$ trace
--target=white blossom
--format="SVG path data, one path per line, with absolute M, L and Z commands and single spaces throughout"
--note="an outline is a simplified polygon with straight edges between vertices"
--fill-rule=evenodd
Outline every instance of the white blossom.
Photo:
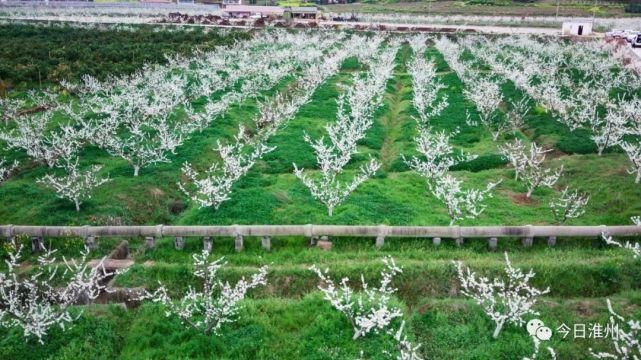
M 628 122 L 627 116 L 614 105 L 612 106 L 603 118 L 597 116 L 591 117 L 588 123 L 593 133 L 591 137 L 597 146 L 599 155 L 602 155 L 603 151 L 608 148 L 617 145 L 621 142 L 626 131 L 626 126 Z
M 310 177 L 305 173 L 303 168 L 298 169 L 294 163 L 294 174 L 307 186 L 310 191 L 312 196 L 326 206 L 328 210 L 328 214 L 332 216 L 334 208 L 341 203 L 360 185 L 376 173 L 382 164 L 374 159 L 370 159 L 368 162 L 360 167 L 356 175 L 348 182 L 344 182 L 338 179 L 340 173 L 333 171 L 329 168 L 323 166 L 321 179 L 317 180 Z
M 24 101 L 19 99 L 5 98 L 0 98 L 0 118 L 3 122 L 5 126 L 8 126 L 9 122 L 13 120 L 19 116 L 20 112 L 25 106 Z
M 63 330 L 77 319 L 70 311 L 70 307 L 77 303 L 96 299 L 102 291 L 109 291 L 103 283 L 108 279 L 124 271 L 107 272 L 104 267 L 102 259 L 95 267 L 89 267 L 86 261 L 89 251 L 82 252 L 80 260 L 70 260 L 64 259 L 64 269 L 60 270 L 54 257 L 55 250 L 47 250 L 37 258 L 37 270 L 31 275 L 18 274 L 18 269 L 20 265 L 22 246 L 13 244 L 15 250 L 9 251 L 9 259 L 5 261 L 7 265 L 7 271 L 0 273 L 0 326 L 9 328 L 17 327 L 22 329 L 25 338 L 33 336 L 37 338 L 40 344 L 44 344 L 46 335 L 51 327 L 58 326 Z M 62 287 L 56 284 L 61 282 L 65 283 Z
M 94 165 L 86 171 L 81 171 L 78 164 L 79 160 L 77 157 L 75 161 L 68 161 L 64 166 L 66 174 L 60 177 L 48 174 L 37 181 L 54 190 L 60 198 L 69 200 L 74 202 L 76 211 L 80 211 L 80 206 L 83 200 L 91 198 L 92 193 L 95 188 L 111 180 L 108 178 L 100 178 L 99 173 L 103 166 Z
M 607 299 L 608 310 L 610 314 L 609 321 L 609 325 L 613 330 L 614 333 L 610 335 L 612 350 L 611 352 L 594 352 L 590 347 L 589 352 L 594 358 L 601 359 L 609 359 L 632 360 L 641 358 L 641 345 L 640 338 L 641 322 L 637 320 L 631 319 L 627 320 L 622 316 L 616 313 L 613 309 L 610 299 Z
M 603 231 L 601 235 L 607 245 L 611 245 L 619 247 L 624 249 L 630 251 L 635 259 L 641 256 L 641 246 L 638 241 L 634 243 L 627 241 L 624 243 L 614 240 L 612 236 Z M 631 218 L 632 222 L 637 226 L 641 226 L 641 217 L 636 216 Z
M 530 111 L 530 107 L 528 104 L 528 100 L 525 96 L 521 100 L 517 101 L 510 101 L 511 107 L 507 114 L 507 126 L 515 133 L 525 125 L 525 118 Z
M 206 335 L 210 334 L 219 335 L 223 324 L 234 322 L 240 307 L 239 302 L 243 300 L 249 290 L 267 284 L 267 266 L 261 267 L 248 281 L 243 277 L 233 286 L 227 282 L 220 281 L 218 272 L 226 264 L 222 258 L 212 261 L 208 260 L 210 253 L 205 250 L 200 254 L 193 254 L 194 275 L 203 281 L 202 292 L 190 286 L 184 297 L 179 301 L 172 300 L 169 296 L 166 287 L 162 285 L 152 293 L 148 293 L 140 299 L 150 299 L 154 302 L 163 304 L 166 309 L 165 314 L 168 318 L 173 315 L 179 317 L 182 323 L 192 327 L 202 332 Z
M 8 163 L 5 159 L 0 159 L 0 184 L 8 179 L 19 165 L 19 161 L 15 160 L 11 163 Z
M 183 174 L 188 178 L 188 182 L 178 184 L 182 191 L 201 207 L 213 206 L 217 210 L 221 203 L 229 199 L 233 184 L 250 170 L 255 163 L 267 153 L 272 151 L 276 148 L 266 145 L 269 138 L 288 121 L 293 118 L 299 109 L 310 100 L 316 88 L 332 75 L 337 72 L 343 59 L 347 57 L 347 51 L 339 50 L 323 63 L 313 65 L 306 69 L 305 73 L 292 87 L 289 92 L 280 92 L 267 101 L 259 103 L 259 112 L 253 121 L 257 129 L 256 134 L 251 136 L 242 125 L 232 143 L 224 145 L 219 140 L 216 150 L 220 155 L 220 161 L 212 163 L 208 170 L 202 173 L 194 169 L 188 162 L 183 165 Z
M 437 80 L 435 66 L 433 61 L 427 61 L 424 57 L 425 48 L 426 48 L 424 36 L 418 35 L 409 39 L 414 53 L 413 58 L 408 66 L 408 70 L 412 77 L 413 103 L 419 115 L 417 122 L 420 127 L 428 126 L 430 119 L 439 115 L 448 106 L 447 95 L 444 95 L 438 102 L 438 92 L 446 86 Z
M 439 132 L 434 132 L 426 127 L 419 130 L 419 136 L 415 138 L 417 151 L 421 154 L 421 157 L 414 156 L 409 160 L 402 156 L 405 163 L 412 169 L 427 179 L 436 179 L 443 176 L 451 167 L 456 165 L 461 162 L 470 161 L 478 156 L 461 153 L 456 153 L 453 147 L 450 143 L 450 136 L 445 131 Z
M 348 278 L 343 278 L 338 286 L 330 277 L 328 268 L 322 271 L 315 265 L 311 266 L 310 270 L 317 274 L 321 282 L 318 288 L 324 295 L 325 300 L 329 301 L 334 308 L 344 314 L 350 321 L 354 329 L 354 339 L 364 336 L 371 332 L 377 333 L 386 330 L 394 319 L 402 316 L 401 310 L 395 307 L 390 303 L 393 295 L 397 290 L 390 285 L 395 275 L 402 273 L 402 269 L 396 265 L 392 257 L 382 259 L 386 268 L 381 273 L 381 282 L 379 288 L 371 288 L 365 281 L 361 274 L 361 280 L 362 292 L 357 292 L 350 288 Z
M 423 128 L 416 139 L 418 151 L 422 157 L 413 157 L 408 160 L 403 155 L 403 159 L 408 166 L 426 179 L 428 188 L 433 195 L 446 206 L 451 226 L 457 221 L 466 218 L 474 218 L 480 215 L 486 207 L 482 204 L 486 197 L 492 197 L 491 191 L 498 183 L 489 183 L 485 190 L 470 189 L 462 190 L 462 182 L 447 172 L 449 168 L 463 161 L 473 160 L 475 156 L 462 153 L 456 154 L 449 142 L 450 136 L 444 132 L 436 133 L 427 128 Z
M 473 77 L 468 79 L 466 83 L 467 87 L 463 91 L 465 97 L 471 100 L 476 106 L 479 112 L 479 119 L 481 124 L 490 131 L 493 140 L 496 141 L 502 133 L 510 128 L 510 124 L 506 122 L 504 116 L 499 112 L 499 107 L 503 101 L 502 94 L 499 83 L 490 79 L 477 77 Z
M 525 274 L 518 268 L 513 267 L 506 252 L 505 254 L 506 264 L 505 268 L 506 278 L 498 278 L 490 279 L 486 277 L 480 277 L 469 269 L 464 267 L 462 262 L 455 262 L 457 272 L 461 285 L 462 294 L 473 299 L 476 303 L 482 307 L 490 319 L 495 322 L 496 326 L 492 337 L 497 338 L 505 324 L 510 323 L 521 327 L 526 321 L 522 318 L 526 315 L 539 315 L 533 308 L 539 296 L 549 293 L 549 289 L 539 290 L 528 283 L 536 274 L 531 270 Z
M 550 201 L 549 205 L 555 218 L 560 224 L 564 224 L 569 218 L 577 218 L 585 213 L 585 207 L 588 203 L 590 197 L 588 193 L 582 193 L 577 190 L 571 191 L 570 192 L 569 187 L 565 187 L 559 196 Z
M 477 189 L 461 189 L 462 182 L 448 173 L 428 182 L 428 188 L 435 197 L 445 205 L 450 219 L 450 226 L 454 224 L 455 222 L 466 218 L 473 219 L 479 216 L 485 210 L 486 206 L 483 202 L 488 198 L 492 198 L 492 191 L 500 182 L 492 183 L 490 182 L 485 189 L 481 190 Z
M 58 165 L 59 160 L 69 159 L 77 152 L 82 142 L 83 138 L 82 134 L 75 128 L 68 124 L 60 126 L 56 129 L 50 130 L 55 111 L 53 110 L 47 110 L 23 116 L 14 129 L 0 133 L 0 139 L 5 141 L 9 149 L 21 149 L 26 151 L 27 155 L 52 167 Z
M 519 175 L 524 172 L 527 162 L 526 149 L 525 144 L 518 138 L 512 142 L 506 143 L 502 146 L 498 147 L 500 152 L 508 161 L 513 168 L 515 172 L 515 180 L 519 180 Z
M 526 198 L 530 198 L 534 190 L 540 186 L 551 187 L 557 182 L 561 175 L 563 170 L 563 166 L 553 170 L 544 166 L 545 154 L 552 150 L 545 150 L 537 145 L 536 143 L 532 142 L 528 153 L 526 148 L 518 138 L 513 143 L 509 143 L 499 149 L 502 153 L 509 161 L 515 169 L 515 178 L 521 177 L 526 184 L 527 190 Z
M 620 143 L 621 148 L 622 148 L 628 157 L 628 158 L 632 166 L 628 169 L 628 173 L 635 175 L 635 183 L 638 184 L 641 182 L 641 141 L 637 140 L 636 142 L 629 142 L 625 141 Z
M 220 162 L 215 162 L 202 174 L 197 171 L 188 163 L 183 164 L 182 172 L 190 180 L 186 183 L 177 183 L 181 190 L 202 208 L 212 206 L 217 210 L 222 202 L 228 200 L 233 184 L 241 177 L 246 174 L 258 159 L 274 149 L 261 142 L 253 142 L 247 134 L 245 128 L 241 126 L 238 133 L 235 137 L 233 143 L 224 145 L 219 141 L 216 150 L 220 155 Z
M 397 331 L 389 330 L 388 333 L 392 335 L 394 339 L 397 343 L 398 354 L 396 357 L 397 360 L 423 360 L 423 359 L 418 352 L 420 348 L 421 344 L 415 345 L 410 341 L 408 340 L 407 336 L 403 334 L 403 330 L 405 325 L 405 321 L 403 321 Z
M 503 102 L 503 98 L 499 81 L 482 75 L 479 71 L 475 70 L 470 62 L 461 60 L 462 48 L 457 44 L 441 36 L 435 43 L 436 48 L 442 53 L 450 68 L 455 71 L 460 80 L 466 84 L 463 93 L 466 98 L 474 103 L 479 113 L 479 121 L 491 134 L 495 142 L 501 134 L 512 127 L 504 115 L 500 112 L 499 107 Z M 468 125 L 473 126 L 477 125 L 477 121 L 472 121 L 468 112 Z
M 622 88 L 631 93 L 639 86 L 639 78 L 626 68 L 615 72 L 611 68 L 620 67 L 619 61 L 609 48 L 600 42 L 565 43 L 542 41 L 534 37 L 522 36 L 514 36 L 496 39 L 475 36 L 463 38 L 459 42 L 477 58 L 488 64 L 494 73 L 511 81 L 540 105 L 555 113 L 558 119 L 572 130 L 582 127 L 590 129 L 599 153 L 619 143 L 626 132 L 625 126 L 641 113 L 638 106 L 638 99 L 610 99 L 610 94 Z
M 341 203 L 362 183 L 374 174 L 381 166 L 380 162 L 372 159 L 362 166 L 352 180 L 345 183 L 339 180 L 344 167 L 358 151 L 357 142 L 365 137 L 366 130 L 374 123 L 372 117 L 375 109 L 381 105 L 386 82 L 393 74 L 395 55 L 399 48 L 398 44 L 394 44 L 373 58 L 369 63 L 369 70 L 364 77 L 358 73 L 354 75 L 353 85 L 347 88 L 338 98 L 337 121 L 325 127 L 329 135 L 330 144 L 325 143 L 324 138 L 313 140 L 306 134 L 305 139 L 312 147 L 316 153 L 317 162 L 321 170 L 321 175 L 320 179 L 312 177 L 305 173 L 303 168 L 299 168 L 294 164 L 294 173 L 310 190 L 313 197 L 323 203 L 328 208 L 328 214 L 332 216 L 334 208 Z

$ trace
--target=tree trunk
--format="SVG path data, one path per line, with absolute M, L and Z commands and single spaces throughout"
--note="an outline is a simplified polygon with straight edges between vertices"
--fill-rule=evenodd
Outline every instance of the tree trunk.
M 526 198 L 530 198 L 533 192 L 538 186 L 541 180 L 542 179 L 538 179 L 531 183 L 528 189 L 526 196 Z
M 137 177 L 139 174 L 140 166 L 136 165 L 134 167 L 134 177 Z
M 74 201 L 76 210 L 78 213 L 80 210 L 80 204 L 79 200 L 76 200 Z
M 529 189 L 526 195 L 526 199 L 527 197 L 528 199 L 532 197 L 531 196 L 535 188 L 533 187 L 530 189 Z
M 497 339 L 499 335 L 501 330 L 504 325 L 505 320 L 502 320 L 498 322 L 496 327 L 493 333 L 493 338 L 496 339 Z
M 637 176 L 636 174 L 635 184 L 639 184 L 641 181 L 641 167 L 638 171 L 637 169 Z

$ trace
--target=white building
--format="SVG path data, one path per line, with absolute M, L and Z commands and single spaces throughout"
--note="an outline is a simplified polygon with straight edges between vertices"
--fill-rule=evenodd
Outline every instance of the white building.
M 572 21 L 564 22 L 562 26 L 562 35 L 567 36 L 583 36 L 590 35 L 592 32 L 593 23 L 592 20 L 578 20 Z

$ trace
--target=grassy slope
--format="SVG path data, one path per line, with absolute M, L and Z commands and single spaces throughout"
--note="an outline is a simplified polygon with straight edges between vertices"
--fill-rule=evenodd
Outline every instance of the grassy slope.
M 376 335 L 353 343 L 350 324 L 314 291 L 318 280 L 306 269 L 314 263 L 331 268 L 334 277 L 348 276 L 355 280 L 360 272 L 374 284 L 378 281 L 382 255 L 394 256 L 405 272 L 394 281 L 399 290 L 396 299 L 404 309 L 412 339 L 423 344 L 422 354 L 429 359 L 511 359 L 531 355 L 532 345 L 523 328 L 508 326 L 497 341 L 489 338 L 494 326 L 477 305 L 460 297 L 451 259 L 461 260 L 483 275 L 495 275 L 503 270 L 502 250 L 509 250 L 513 265 L 536 270 L 534 285 L 551 288 L 551 293 L 537 307 L 546 325 L 555 328 L 562 324 L 606 322 L 605 296 L 615 299 L 615 307 L 627 315 L 641 316 L 640 263 L 621 250 L 605 249 L 598 239 L 559 240 L 556 249 L 548 249 L 538 238 L 533 248 L 523 250 L 516 239 L 499 242 L 499 252 L 489 252 L 483 239 L 469 239 L 461 249 L 446 241 L 437 249 L 426 239 L 387 239 L 384 249 L 375 250 L 370 239 L 334 239 L 331 253 L 308 248 L 306 238 L 273 238 L 273 252 L 265 253 L 256 238 L 248 238 L 243 253 L 234 254 L 232 239 L 215 239 L 213 256 L 225 255 L 229 265 L 221 274 L 231 281 L 254 272 L 259 265 L 270 264 L 269 287 L 253 291 L 239 315 L 239 322 L 225 327 L 220 337 L 206 336 L 182 327 L 176 318 L 165 318 L 163 309 L 151 303 L 126 312 L 117 306 L 90 306 L 75 326 L 65 333 L 53 328 L 45 346 L 23 341 L 20 331 L 0 329 L 0 354 L 2 358 L 39 359 L 169 359 L 188 358 L 211 359 L 356 359 L 363 348 L 366 359 L 382 359 L 383 350 L 391 350 L 389 339 Z M 187 161 L 204 165 L 215 156 L 210 150 L 217 139 L 231 137 L 239 121 L 248 122 L 256 108 L 252 102 L 243 103 L 204 132 L 193 136 L 178 152 L 172 163 L 144 169 L 136 179 L 124 162 L 95 149 L 87 149 L 83 157 L 103 164 L 114 181 L 99 191 L 78 216 L 70 205 L 33 182 L 47 170 L 41 167 L 23 168 L 19 176 L 1 186 L 0 222 L 73 223 L 260 223 L 289 222 L 427 224 L 447 224 L 444 209 L 426 193 L 423 180 L 405 169 L 399 155 L 413 153 L 415 129 L 412 118 L 411 81 L 403 64 L 412 53 L 407 46 L 397 56 L 398 66 L 385 94 L 385 101 L 351 168 L 371 155 L 381 158 L 385 165 L 380 175 L 362 185 L 331 219 L 291 173 L 292 162 L 313 169 L 315 158 L 301 137 L 306 130 L 313 138 L 324 134 L 323 125 L 334 120 L 337 84 L 347 82 L 358 64 L 349 59 L 339 74 L 330 80 L 271 143 L 279 146 L 235 186 L 232 198 L 217 211 L 190 206 L 180 213 L 183 198 L 174 185 L 180 176 L 177 164 Z M 622 171 L 626 165 L 622 154 L 610 153 L 600 158 L 590 152 L 584 155 L 558 155 L 570 173 L 561 181 L 592 192 L 593 199 L 586 215 L 575 223 L 627 223 L 628 216 L 639 212 L 639 191 L 632 178 Z M 188 239 L 184 252 L 174 250 L 171 239 L 160 239 L 155 250 L 144 250 L 138 240 L 131 244 L 136 266 L 116 280 L 116 285 L 155 287 L 158 280 L 165 282 L 174 296 L 195 282 L 190 275 L 191 254 L 201 249 L 200 239 Z M 494 163 L 489 171 L 455 171 L 473 187 L 501 177 L 504 181 L 484 216 L 466 224 L 547 223 L 552 221 L 545 204 L 555 190 L 536 191 L 534 203 L 518 204 L 514 194 L 525 189 L 510 180 L 512 172 Z M 454 141 L 461 148 L 491 157 L 497 148 L 485 131 L 465 126 L 465 109 L 474 112 L 474 107 L 462 97 L 460 82 L 433 48 L 426 55 L 436 59 L 451 105 L 433 125 L 440 129 L 461 128 Z M 534 113 L 522 135 L 561 148 L 568 137 L 546 113 Z M 587 358 L 587 348 L 606 349 L 606 341 L 560 339 L 556 333 L 552 344 L 562 358 Z M 74 255 L 82 245 L 80 240 L 68 239 L 60 246 L 62 254 Z M 100 254 L 105 254 L 116 240 L 101 240 Z M 585 136 L 574 135 L 570 143 L 585 142 Z M 507 86 L 505 93 L 518 98 L 521 94 Z
M 203 168 L 217 156 L 212 149 L 218 139 L 231 139 L 239 122 L 249 123 L 257 108 L 252 100 L 233 107 L 225 117 L 215 121 L 205 132 L 193 134 L 171 157 L 172 162 L 142 169 L 140 177 L 134 178 L 125 161 L 110 156 L 100 149 L 86 148 L 81 155 L 85 161 L 104 165 L 103 172 L 110 175 L 113 181 L 96 190 L 93 198 L 84 204 L 79 215 L 71 203 L 56 198 L 54 193 L 35 182 L 49 170 L 34 164 L 19 153 L 7 153 L 8 159 L 18 158 L 24 162 L 19 174 L 0 186 L 0 197 L 5 200 L 0 211 L 0 221 L 4 223 L 67 224 L 151 224 L 160 223 L 201 224 L 316 223 L 339 224 L 448 224 L 448 218 L 442 205 L 428 193 L 423 180 L 404 166 L 401 156 L 415 154 L 413 139 L 416 132 L 411 103 L 411 80 L 403 65 L 411 51 L 406 45 L 397 57 L 398 65 L 393 79 L 389 82 L 383 106 L 377 111 L 374 124 L 360 145 L 361 152 L 354 157 L 347 170 L 356 168 L 371 155 L 382 159 L 384 165 L 377 175 L 363 184 L 329 217 L 324 208 L 292 174 L 293 163 L 312 170 L 316 166 L 313 150 L 303 139 L 304 132 L 318 138 L 325 134 L 324 125 L 335 119 L 337 84 L 348 82 L 357 64 L 348 61 L 340 73 L 318 89 L 311 102 L 302 107 L 297 116 L 269 142 L 278 149 L 264 157 L 249 173 L 234 185 L 231 198 L 218 209 L 200 209 L 188 203 L 175 184 L 181 180 L 180 166 L 185 160 Z M 433 124 L 438 129 L 452 130 L 458 126 L 460 133 L 453 138 L 454 144 L 466 151 L 478 154 L 480 159 L 458 167 L 466 171 L 455 171 L 468 187 L 483 187 L 490 181 L 503 180 L 485 213 L 475 220 L 465 220 L 460 224 L 545 224 L 554 222 L 547 204 L 565 184 L 593 194 L 585 215 L 572 224 L 627 224 L 629 217 L 641 212 L 641 204 L 627 199 L 639 199 L 641 190 L 626 172 L 627 160 L 623 154 L 616 152 L 597 157 L 587 133 L 570 132 L 546 113 L 533 111 L 522 136 L 546 143 L 559 149 L 550 161 L 551 166 L 565 165 L 565 174 L 554 189 L 537 189 L 532 201 L 523 202 L 524 185 L 512 180 L 512 172 L 497 155 L 498 151 L 488 132 L 465 124 L 465 111 L 475 112 L 474 106 L 462 97 L 462 82 L 449 70 L 438 52 L 431 48 L 426 55 L 436 59 L 451 104 Z M 507 96 L 517 98 L 523 95 L 508 84 L 504 89 Z
M 18 332 L 3 332 L 0 347 L 9 358 L 32 359 L 186 359 L 266 359 L 356 359 L 362 349 L 366 359 L 387 359 L 383 351 L 394 351 L 389 339 L 381 335 L 374 335 L 355 341 L 351 341 L 352 331 L 349 321 L 329 306 L 317 292 L 298 300 L 267 299 L 245 301 L 237 323 L 225 327 L 221 336 L 205 336 L 193 330 L 182 327 L 177 319 L 162 316 L 162 308 L 152 304 L 127 312 L 115 306 L 89 308 L 78 323 L 64 334 L 58 329 L 53 330 L 48 345 L 25 344 Z M 425 299 L 419 308 L 407 314 L 410 319 L 407 325 L 413 339 L 423 344 L 421 351 L 429 359 L 517 359 L 532 353 L 532 342 L 522 328 L 507 326 L 496 341 L 491 338 L 492 324 L 472 302 L 464 300 L 439 300 Z M 541 318 L 545 324 L 555 328 L 564 323 L 571 326 L 576 323 L 607 323 L 607 310 L 603 302 L 590 299 L 579 299 L 561 302 L 557 299 L 549 298 L 539 307 L 547 311 Z M 589 346 L 599 351 L 607 349 L 607 340 L 555 338 L 545 345 L 553 346 L 561 358 L 569 359 L 587 358 Z M 639 315 L 640 293 L 627 293 L 624 297 L 613 297 L 615 306 Z
M 403 308 L 412 340 L 422 343 L 422 355 L 431 359 L 516 359 L 529 354 L 532 350 L 530 339 L 523 328 L 507 326 L 497 341 L 489 338 L 494 325 L 473 302 L 460 297 L 452 260 L 460 260 L 482 275 L 492 276 L 502 273 L 503 253 L 487 251 L 484 241 L 470 240 L 461 249 L 448 242 L 435 249 L 427 240 L 388 240 L 382 249 L 376 250 L 370 240 L 336 239 L 331 253 L 308 248 L 304 239 L 275 239 L 273 251 L 267 253 L 260 249 L 258 239 L 247 239 L 245 252 L 235 254 L 230 239 L 215 239 L 213 257 L 225 256 L 228 263 L 221 275 L 225 280 L 234 281 L 253 272 L 264 263 L 270 265 L 268 286 L 251 291 L 250 299 L 244 301 L 238 322 L 224 327 L 220 336 L 205 336 L 193 330 L 182 327 L 175 317 L 166 318 L 160 306 L 150 303 L 125 311 L 117 306 L 89 306 L 76 324 L 64 333 L 58 329 L 52 329 L 45 346 L 25 341 L 19 331 L 0 329 L 0 354 L 5 358 L 36 359 L 174 359 L 185 358 L 208 359 L 355 359 L 362 348 L 366 359 L 384 359 L 381 351 L 393 349 L 387 337 L 375 335 L 353 342 L 350 323 L 330 306 L 315 289 L 318 280 L 307 268 L 312 264 L 330 268 L 333 279 L 349 276 L 355 283 L 360 272 L 371 285 L 380 279 L 381 257 L 392 255 L 405 271 L 393 281 L 399 290 L 394 300 Z M 532 284 L 540 288 L 549 286 L 552 290 L 536 307 L 546 325 L 555 329 L 562 324 L 598 323 L 605 324 L 607 320 L 606 297 L 614 300 L 615 308 L 627 316 L 641 317 L 640 263 L 623 250 L 603 248 L 600 242 L 585 239 L 581 241 L 560 241 L 556 248 L 550 249 L 538 242 L 530 249 L 520 247 L 517 240 L 499 242 L 500 250 L 509 250 L 512 264 L 525 269 L 532 268 L 538 273 Z M 191 275 L 191 255 L 202 247 L 199 239 L 188 239 L 184 251 L 175 251 L 171 239 L 161 239 L 156 249 L 144 250 L 138 242 L 132 244 L 133 258 L 137 264 L 117 280 L 116 285 L 155 287 L 158 280 L 168 285 L 174 297 L 191 285 L 198 286 Z M 588 348 L 607 349 L 606 340 L 563 339 L 556 332 L 551 344 L 562 359 L 586 358 Z M 82 242 L 78 240 L 68 244 L 67 255 Z
M 0 353 L 6 358 L 35 359 L 177 359 L 181 358 L 208 359 L 355 359 L 362 349 L 366 359 L 386 359 L 382 351 L 394 350 L 388 338 L 381 335 L 372 335 L 357 341 L 351 341 L 352 331 L 349 321 L 329 306 L 316 291 L 296 298 L 268 297 L 244 301 L 237 323 L 224 326 L 220 336 L 205 336 L 193 330 L 184 328 L 175 317 L 165 318 L 163 308 L 150 302 L 136 309 L 125 311 L 118 307 L 93 306 L 86 309 L 84 314 L 76 324 L 64 333 L 53 328 L 44 346 L 25 341 L 18 330 L 0 329 Z M 523 328 L 511 325 L 506 327 L 496 341 L 489 337 L 494 325 L 473 302 L 459 298 L 442 298 L 422 297 L 412 307 L 399 300 L 404 311 L 410 336 L 413 340 L 422 344 L 421 353 L 431 359 L 514 359 L 529 355 L 532 351 L 531 341 Z M 554 329 L 564 324 L 608 323 L 604 298 L 562 298 L 551 296 L 543 299 L 535 308 L 541 312 L 540 319 Z M 564 339 L 557 333 L 548 345 L 554 347 L 561 359 L 587 358 L 588 347 L 603 351 L 609 347 L 606 340 Z M 635 291 L 610 295 L 616 308 L 628 316 L 640 317 L 641 292 Z

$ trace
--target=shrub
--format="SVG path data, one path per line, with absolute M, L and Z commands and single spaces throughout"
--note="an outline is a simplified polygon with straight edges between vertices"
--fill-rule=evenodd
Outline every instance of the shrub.
M 0 25 L 0 66 L 0 84 L 4 83 L 22 88 L 29 88 L 36 85 L 63 80 L 78 80 L 82 75 L 87 74 L 103 79 L 110 75 L 119 75 L 132 73 L 147 63 L 165 63 L 165 55 L 182 54 L 189 54 L 196 48 L 205 51 L 213 50 L 216 46 L 233 43 L 237 40 L 250 38 L 250 33 L 233 31 L 225 34 L 213 31 L 205 33 L 198 28 L 191 31 L 157 32 L 151 27 L 142 27 L 134 31 L 122 30 L 103 30 L 85 29 L 68 26 L 53 27 L 18 24 Z
M 641 13 L 641 2 L 637 2 L 639 3 L 631 3 L 625 6 L 625 12 L 630 13 Z
M 476 172 L 502 167 L 507 164 L 507 160 L 501 155 L 491 154 L 493 155 L 486 155 L 480 156 L 470 161 L 462 162 L 451 167 L 450 170 L 454 171 L 463 170 L 467 171 Z

